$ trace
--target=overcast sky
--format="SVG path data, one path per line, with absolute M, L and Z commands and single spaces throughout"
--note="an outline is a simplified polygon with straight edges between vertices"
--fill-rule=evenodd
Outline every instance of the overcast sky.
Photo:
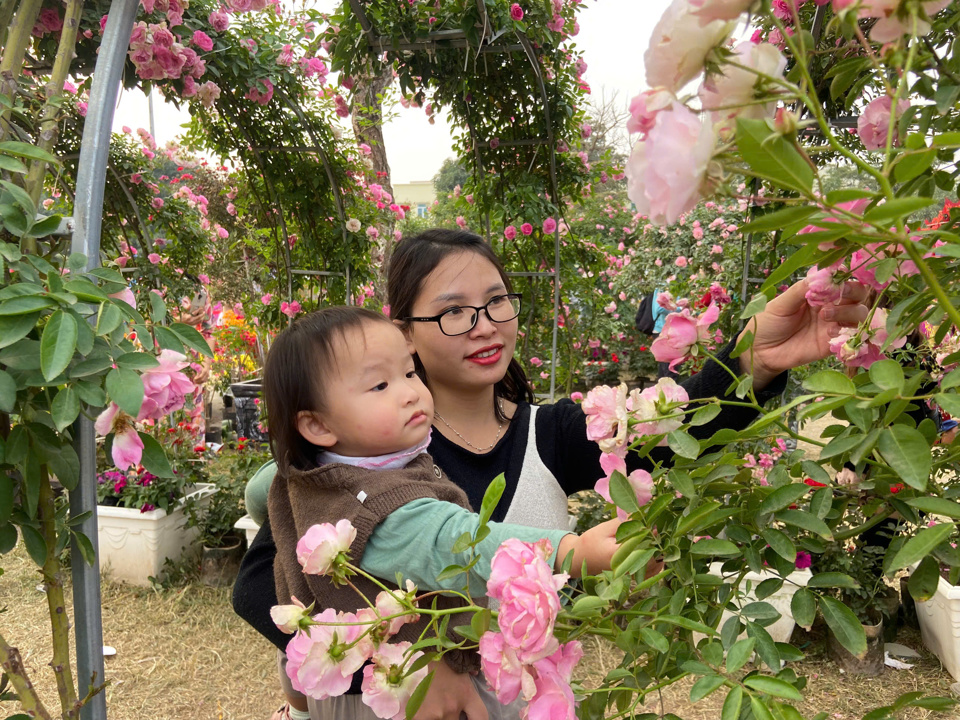
M 645 88 L 642 55 L 654 26 L 670 0 L 588 0 L 580 14 L 581 31 L 576 40 L 588 65 L 586 80 L 591 85 L 595 98 L 605 93 L 608 98 L 616 91 L 619 102 L 625 107 L 633 96 Z M 384 133 L 393 182 L 398 183 L 432 179 L 444 159 L 453 155 L 449 130 L 441 114 L 434 126 L 429 124 L 422 110 L 405 110 L 398 108 L 399 116 L 385 126 Z M 147 102 L 142 93 L 123 90 L 116 117 L 115 130 L 127 125 L 135 129 L 148 126 Z M 154 103 L 156 136 L 160 145 L 182 133 L 181 126 L 188 118 L 186 113 L 164 104 L 156 94 Z M 335 0 L 317 0 L 316 7 L 321 10 L 331 10 L 336 4 Z

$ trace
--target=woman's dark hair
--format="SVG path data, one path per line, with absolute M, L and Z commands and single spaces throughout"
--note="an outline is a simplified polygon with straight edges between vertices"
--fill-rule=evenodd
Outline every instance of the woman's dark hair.
M 298 415 L 302 412 L 322 412 L 325 404 L 324 388 L 329 374 L 337 372 L 337 341 L 348 342 L 348 331 L 361 329 L 365 323 L 376 322 L 391 323 L 384 315 L 359 307 L 338 306 L 321 309 L 300 318 L 286 329 L 275 339 L 267 357 L 264 373 L 263 390 L 269 425 L 269 434 L 272 453 L 282 473 L 292 466 L 304 470 L 314 467 L 319 448 L 304 438 L 297 428 Z
M 421 291 L 425 279 L 446 257 L 457 253 L 472 252 L 488 260 L 497 270 L 508 292 L 512 292 L 512 285 L 499 259 L 488 244 L 480 237 L 467 231 L 443 229 L 432 229 L 402 240 L 395 248 L 388 269 L 387 286 L 391 317 L 399 320 L 412 315 L 413 306 Z M 506 374 L 494 387 L 494 408 L 498 419 L 505 420 L 498 401 L 502 398 L 515 403 L 534 401 L 532 389 L 523 369 L 515 358 L 511 358 Z M 427 383 L 427 374 L 418 356 L 414 354 L 415 367 L 421 378 Z M 400 326 L 406 328 L 407 323 Z

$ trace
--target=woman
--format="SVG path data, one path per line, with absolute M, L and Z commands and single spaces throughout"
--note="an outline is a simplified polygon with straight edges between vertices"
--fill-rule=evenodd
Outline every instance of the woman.
M 513 356 L 518 333 L 519 303 L 511 294 L 510 281 L 492 250 L 480 237 L 464 231 L 432 230 L 402 241 L 394 251 L 388 274 L 388 296 L 392 317 L 404 333 L 419 372 L 435 398 L 434 432 L 429 451 L 438 465 L 466 491 L 473 507 L 478 508 L 490 480 L 504 472 L 507 487 L 492 519 L 544 528 L 566 528 L 568 495 L 592 487 L 604 474 L 599 464 L 600 449 L 586 437 L 586 417 L 580 407 L 569 400 L 536 407 L 523 370 Z M 772 302 L 749 324 L 755 335 L 753 351 L 730 361 L 733 341 L 717 357 L 738 372 L 753 369 L 754 387 L 761 402 L 782 392 L 786 370 L 828 356 L 829 338 L 837 332 L 838 324 L 855 325 L 866 317 L 862 286 L 852 284 L 840 306 L 811 309 L 804 300 L 805 283 L 801 281 Z M 290 637 L 278 631 L 268 613 L 276 601 L 273 583 L 273 542 L 267 521 L 246 555 L 233 593 L 234 610 L 282 650 Z M 460 718 L 462 710 L 470 720 L 485 720 L 486 713 L 469 684 L 453 676 L 435 680 L 417 718 Z M 691 398 L 724 396 L 731 381 L 727 370 L 709 361 L 701 372 L 683 384 Z M 755 415 L 748 408 L 726 407 L 713 422 L 690 430 L 696 437 L 708 437 L 722 427 L 745 427 Z M 664 447 L 658 459 L 668 460 L 671 452 Z M 634 456 L 628 465 L 639 466 L 644 462 Z

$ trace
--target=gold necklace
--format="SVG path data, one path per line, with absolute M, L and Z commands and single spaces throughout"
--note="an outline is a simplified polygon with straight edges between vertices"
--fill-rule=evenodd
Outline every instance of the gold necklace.
M 500 421 L 497 434 L 492 444 L 484 448 L 479 448 L 474 445 L 468 440 L 449 423 L 442 416 L 439 412 L 435 410 L 435 416 L 460 438 L 467 446 L 478 452 L 484 452 L 491 449 L 497 444 L 502 432 L 504 424 L 503 420 Z M 502 400 L 498 398 L 498 406 L 501 416 L 503 412 Z

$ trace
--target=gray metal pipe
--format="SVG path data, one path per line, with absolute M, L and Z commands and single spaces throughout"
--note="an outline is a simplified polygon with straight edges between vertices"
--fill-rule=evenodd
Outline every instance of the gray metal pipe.
M 105 183 L 112 126 L 129 40 L 139 4 L 138 0 L 113 0 L 95 68 L 79 156 L 74 211 L 75 227 L 70 250 L 87 255 L 87 271 L 99 265 L 100 240 Z M 76 529 L 91 539 L 98 560 L 91 567 L 86 564 L 75 541 L 71 545 L 72 574 L 74 589 L 74 616 L 77 656 L 77 677 L 80 698 L 86 697 L 89 685 L 101 685 L 104 681 L 103 641 L 99 565 L 96 483 L 96 440 L 92 420 L 82 416 L 74 425 L 75 444 L 80 461 L 80 483 L 70 495 L 70 513 L 72 518 L 89 511 L 93 514 Z M 81 709 L 81 720 L 106 720 L 105 694 L 101 691 Z

